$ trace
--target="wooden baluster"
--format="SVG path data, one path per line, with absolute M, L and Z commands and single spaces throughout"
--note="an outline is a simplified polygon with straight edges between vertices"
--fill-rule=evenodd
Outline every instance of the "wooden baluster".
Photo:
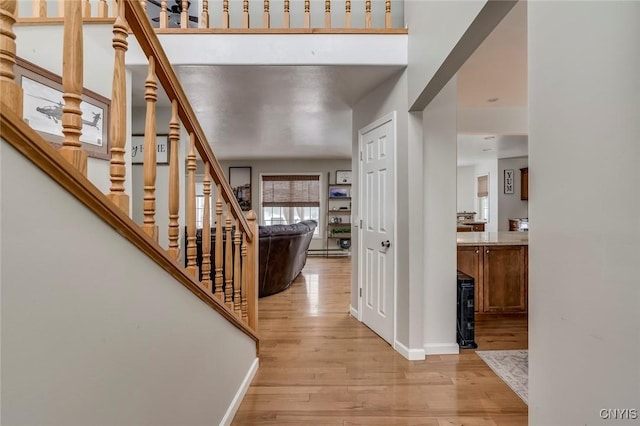
M 247 255 L 248 251 L 246 233 L 243 233 L 243 238 L 241 252 L 241 272 L 242 276 L 241 291 L 241 315 L 242 321 L 246 323 L 248 322 L 247 301 L 247 284 L 248 286 L 247 278 L 248 272 Z
M 243 0 L 243 28 L 250 28 L 249 15 L 249 1 L 247 0 Z
M 392 28 L 392 24 L 391 5 L 391 0 L 386 0 L 385 5 L 385 28 Z
M 159 16 L 159 28 L 168 28 L 168 21 L 167 4 L 167 0 L 162 0 L 161 2 L 161 6 Z
M 179 160 L 178 156 L 179 134 L 179 127 L 177 108 L 177 100 L 172 100 L 172 114 L 169 127 L 170 154 L 169 175 L 169 215 L 168 236 L 169 242 L 168 253 L 171 258 L 178 260 L 179 256 L 179 225 L 178 221 L 179 217 Z
M 229 13 L 229 1 L 227 0 L 223 0 L 222 24 L 222 29 L 228 29 L 230 20 Z
M 350 0 L 346 0 L 345 3 L 345 28 L 351 28 L 351 2 Z
M 65 17 L 65 5 L 66 1 L 60 0 L 58 2 L 58 17 Z
M 118 16 L 118 0 L 111 0 L 113 13 L 113 16 L 116 17 Z
M 209 18 L 208 4 L 208 0 L 202 0 L 202 12 L 200 22 L 200 28 L 209 28 L 209 22 L 210 16 Z
M 372 21 L 371 18 L 371 0 L 366 0 L 365 5 L 365 28 L 371 28 Z
M 241 318 L 242 314 L 241 310 L 242 306 L 241 301 L 241 274 L 240 270 L 241 266 L 240 259 L 241 261 L 241 251 L 240 247 L 241 241 L 241 233 L 238 219 L 237 221 L 236 219 L 234 237 L 234 268 L 233 266 L 234 273 L 233 277 L 234 287 L 234 294 L 233 298 L 234 304 L 234 311 L 237 317 Z
M 149 57 L 148 75 L 145 84 L 146 115 L 145 124 L 144 151 L 144 163 L 143 167 L 144 179 L 144 189 L 143 212 L 144 216 L 142 229 L 148 235 L 157 242 L 158 240 L 158 227 L 155 222 L 156 204 L 156 200 L 155 191 L 157 162 L 156 153 L 156 113 L 157 91 L 157 84 L 155 76 L 155 65 L 154 56 Z
M 65 1 L 63 60 L 63 94 L 64 104 L 62 118 L 62 131 L 64 135 L 62 146 L 59 151 L 63 157 L 86 177 L 87 171 L 87 153 L 82 150 L 80 139 L 82 132 L 82 113 L 80 106 L 83 87 L 83 40 L 82 17 L 82 3 L 75 1 Z
M 284 8 L 283 27 L 286 28 L 290 28 L 290 0 L 284 0 Z
M 23 90 L 15 81 L 14 69 L 16 54 L 16 36 L 13 29 L 16 20 L 17 2 L 14 0 L 0 0 L 0 100 L 4 103 L 16 114 L 21 118 L 23 117 Z
M 269 0 L 264 0 L 264 4 L 263 23 L 263 27 L 266 28 L 270 28 L 270 13 L 269 9 L 270 5 L 269 4 Z
M 211 213 L 210 208 L 211 180 L 209 168 L 209 163 L 205 161 L 205 175 L 203 181 L 204 207 L 203 208 L 203 222 L 201 238 L 202 238 L 202 253 L 201 272 L 202 278 L 201 282 L 204 288 L 211 291 L 211 230 L 210 217 Z
M 127 129 L 126 128 L 127 111 L 126 104 L 126 82 L 125 53 L 128 48 L 127 38 L 128 34 L 128 26 L 124 19 L 124 5 L 119 5 L 118 14 L 114 23 L 113 30 L 114 37 L 112 45 L 115 51 L 115 57 L 112 90 L 111 111 L 109 127 L 111 142 L 111 156 L 110 171 L 111 187 L 108 196 L 120 209 L 129 215 L 129 197 L 125 192 L 124 184 L 126 171 L 124 158 Z
M 232 235 L 231 228 L 232 228 L 231 211 L 230 205 L 227 204 L 226 214 L 225 231 L 226 238 L 225 245 L 225 260 L 224 267 L 225 283 L 224 300 L 226 305 L 233 311 L 233 269 Z
M 252 210 L 247 213 L 246 219 L 253 236 L 252 241 L 248 244 L 247 261 L 247 302 L 248 324 L 254 331 L 258 331 L 258 268 L 259 230 L 257 222 L 257 214 Z
M 214 278 L 215 288 L 215 296 L 222 302 L 224 302 L 223 285 L 223 247 L 222 214 L 223 210 L 222 191 L 221 185 L 219 183 L 216 187 L 217 200 L 216 201 L 216 224 L 215 247 L 215 266 L 214 264 L 215 272 Z
M 108 4 L 106 0 L 99 0 L 98 7 L 98 17 L 101 18 L 107 18 L 108 16 Z
M 331 28 L 331 1 L 329 0 L 325 0 L 325 28 Z
M 82 13 L 82 18 L 91 17 L 91 5 L 90 0 L 85 0 L 85 1 L 83 4 Z
M 32 5 L 32 14 L 34 18 L 42 17 L 46 17 L 47 15 L 47 7 L 46 0 L 33 0 Z
M 189 27 L 189 20 L 188 5 L 188 1 L 186 0 L 182 0 L 181 5 L 181 10 L 180 27 L 184 29 Z
M 187 156 L 187 171 L 188 175 L 187 192 L 187 234 L 186 255 L 187 259 L 186 268 L 188 273 L 197 279 L 197 264 L 196 260 L 197 256 L 196 239 L 196 213 L 195 200 L 196 196 L 195 185 L 196 162 L 195 145 L 195 134 L 190 132 L 190 137 L 189 152 Z
M 310 28 L 310 0 L 305 0 L 304 3 L 304 28 Z

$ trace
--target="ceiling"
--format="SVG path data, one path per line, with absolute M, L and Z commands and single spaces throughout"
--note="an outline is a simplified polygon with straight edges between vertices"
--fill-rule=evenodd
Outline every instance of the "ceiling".
M 203 128 L 219 159 L 290 158 L 350 158 L 352 150 L 351 110 L 358 100 L 403 68 L 396 66 L 177 66 L 177 74 Z M 459 106 L 488 108 L 527 105 L 526 81 L 526 2 L 519 2 L 462 67 L 458 74 Z M 467 148 L 459 153 L 461 162 L 486 154 L 481 143 L 473 145 L 470 140 L 484 140 L 484 135 L 479 135 L 465 139 Z M 134 106 L 144 106 L 144 84 L 134 84 Z M 146 67 L 133 70 L 133 81 L 145 81 Z M 168 100 L 160 94 L 159 105 L 169 105 Z M 486 102 L 491 98 L 499 98 L 494 102 Z
M 351 158 L 352 152 L 352 108 L 357 101 L 393 74 L 401 71 L 402 67 L 358 66 L 186 66 L 177 68 L 178 75 L 209 141 L 214 147 L 217 156 L 222 159 L 281 158 Z
M 527 83 L 527 6 L 525 1 L 519 1 L 461 68 L 458 73 L 458 108 L 497 108 L 524 107 L 528 106 Z M 466 135 L 458 134 L 458 166 L 464 166 L 491 159 L 528 156 L 528 135 Z

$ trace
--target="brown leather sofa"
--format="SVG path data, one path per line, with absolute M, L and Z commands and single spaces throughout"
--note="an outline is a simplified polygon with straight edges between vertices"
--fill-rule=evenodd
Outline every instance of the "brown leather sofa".
M 288 288 L 302 270 L 306 263 L 307 253 L 317 222 L 310 220 L 290 225 L 271 225 L 259 227 L 259 273 L 258 277 L 259 297 L 263 297 L 278 293 Z M 202 242 L 201 229 L 198 229 L 196 237 L 197 251 L 197 264 L 201 265 L 202 255 Z M 213 252 L 215 248 L 215 229 L 212 229 L 211 242 L 212 253 L 210 263 L 214 266 L 215 256 Z M 214 269 L 212 265 L 211 279 L 214 283 Z

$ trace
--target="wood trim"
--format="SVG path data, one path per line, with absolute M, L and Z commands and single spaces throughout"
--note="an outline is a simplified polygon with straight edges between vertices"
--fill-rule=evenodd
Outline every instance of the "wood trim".
M 141 48 L 147 57 L 152 56 L 156 59 L 156 75 L 169 99 L 178 100 L 178 114 L 187 134 L 194 133 L 196 138 L 196 147 L 204 163 L 209 162 L 216 178 L 220 181 L 224 198 L 231 203 L 234 216 L 238 219 L 242 232 L 246 233 L 249 241 L 253 240 L 254 235 L 248 224 L 219 163 L 213 152 L 190 104 L 158 38 L 138 0 L 127 0 L 123 2 L 125 7 L 125 18 L 133 33 L 138 35 L 137 40 Z
M 36 25 L 40 26 L 45 25 L 60 25 L 64 24 L 64 18 L 62 17 L 39 18 L 27 17 L 17 18 L 15 26 L 32 26 Z M 94 24 L 107 24 L 112 25 L 115 21 L 115 17 L 102 18 L 88 17 L 83 17 L 83 25 Z
M 4 103 L 0 103 L 0 136 L 33 163 L 125 238 L 137 247 L 172 276 L 197 297 L 256 342 L 256 350 L 259 351 L 259 339 L 257 333 L 235 316 L 234 312 L 222 304 L 211 295 L 174 260 L 170 259 L 163 249 L 150 237 L 143 232 L 136 223 L 120 210 L 85 177 L 75 169 L 53 148 L 38 134 L 25 123 Z
M 391 28 L 387 29 L 383 28 L 190 28 L 186 29 L 170 28 L 159 29 L 154 29 L 157 34 L 258 34 L 359 34 L 382 35 L 404 35 L 408 34 L 408 30 L 403 28 Z

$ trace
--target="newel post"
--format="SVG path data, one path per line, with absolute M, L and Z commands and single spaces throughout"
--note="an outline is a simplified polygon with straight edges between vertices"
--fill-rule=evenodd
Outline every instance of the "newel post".
M 257 214 L 252 210 L 247 213 L 246 218 L 252 234 L 252 240 L 248 243 L 247 262 L 247 306 L 249 325 L 256 333 L 258 330 L 258 299 L 259 285 L 258 281 L 259 275 L 259 230 L 257 220 Z
M 0 0 L 0 100 L 19 116 L 23 117 L 23 93 L 22 89 L 15 81 L 14 69 L 16 54 L 16 37 L 13 31 L 13 26 L 16 20 L 16 15 L 17 4 L 16 0 Z

